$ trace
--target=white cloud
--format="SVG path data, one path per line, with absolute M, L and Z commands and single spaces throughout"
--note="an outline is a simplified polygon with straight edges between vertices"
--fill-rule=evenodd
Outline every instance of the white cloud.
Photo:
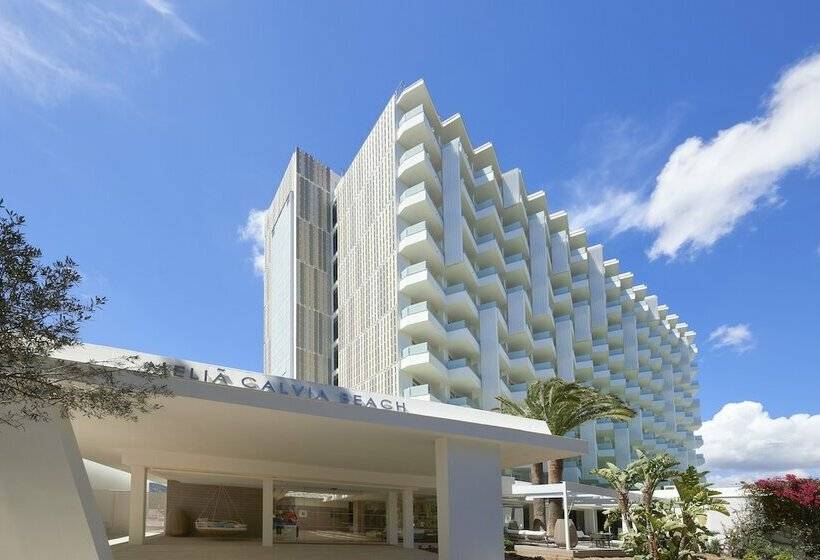
M 244 226 L 240 228 L 239 233 L 241 239 L 252 243 L 253 258 L 254 268 L 257 274 L 261 275 L 264 273 L 265 225 L 265 219 L 266 211 L 262 210 L 252 209 L 249 213 Z
M 712 419 L 705 422 L 697 433 L 703 437 L 704 443 L 700 450 L 705 459 L 705 468 L 711 472 L 710 477 L 714 482 L 723 483 L 754 479 L 789 472 L 815 476 L 820 474 L 820 415 L 796 414 L 792 416 L 772 418 L 760 402 L 746 401 L 726 404 Z
M 715 348 L 720 348 L 727 347 L 741 353 L 753 348 L 754 340 L 751 330 L 748 324 L 741 324 L 731 325 L 725 324 L 718 327 L 709 334 L 709 341 L 712 342 Z
M 820 52 L 803 60 L 788 69 L 778 80 L 766 102 L 763 114 L 720 131 L 710 139 L 690 137 L 674 149 L 657 177 L 649 195 L 641 188 L 604 189 L 601 201 L 582 210 L 582 217 L 590 219 L 592 224 L 608 224 L 616 232 L 632 228 L 653 232 L 655 238 L 647 253 L 651 260 L 662 256 L 673 258 L 683 251 L 693 254 L 710 247 L 733 230 L 741 219 L 763 205 L 778 205 L 782 203 L 777 190 L 779 180 L 790 171 L 801 168 L 816 170 L 820 156 Z M 632 205 L 626 213 L 622 207 L 626 200 Z
M 199 35 L 177 15 L 172 5 L 164 0 L 145 0 L 139 3 L 124 3 L 111 0 L 96 0 L 85 2 L 71 2 L 60 0 L 8 0 L 0 5 L 0 85 L 45 105 L 54 104 L 76 93 L 103 95 L 119 94 L 123 83 L 130 75 L 153 63 L 156 57 L 177 38 L 201 40 Z

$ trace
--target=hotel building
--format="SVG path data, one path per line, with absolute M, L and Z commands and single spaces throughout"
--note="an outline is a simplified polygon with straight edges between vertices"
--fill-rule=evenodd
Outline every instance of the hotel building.
M 300 149 L 294 153 L 267 217 L 265 292 L 265 373 L 316 381 L 333 380 L 338 386 L 489 410 L 495 408 L 499 394 L 521 400 L 532 381 L 557 377 L 590 385 L 623 398 L 638 414 L 628 423 L 601 421 L 584 425 L 573 435 L 589 443 L 587 455 L 564 463 L 566 481 L 597 483 L 588 471 L 604 462 L 629 463 L 636 448 L 673 454 L 683 466 L 703 463 L 696 450 L 702 443 L 693 433 L 700 425 L 695 332 L 620 266 L 618 260 L 605 257 L 602 245 L 589 245 L 584 229 L 571 230 L 566 211 L 550 211 L 545 191 L 529 192 L 520 169 L 503 171 L 491 142 L 473 147 L 461 114 L 441 119 L 422 80 L 393 94 L 345 173 L 340 177 Z

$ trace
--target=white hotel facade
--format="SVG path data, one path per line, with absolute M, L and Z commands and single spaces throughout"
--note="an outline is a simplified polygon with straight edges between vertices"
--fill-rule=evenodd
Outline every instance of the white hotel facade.
M 601 421 L 582 426 L 575 436 L 587 441 L 589 451 L 578 460 L 565 460 L 565 480 L 598 483 L 588 471 L 604 462 L 629 463 L 636 448 L 673 454 L 683 466 L 703 463 L 698 453 L 700 417 L 695 332 L 603 251 L 601 244 L 589 245 L 585 230 L 571 230 L 566 211 L 550 211 L 545 191 L 528 192 L 520 169 L 502 170 L 491 142 L 474 148 L 460 114 L 440 119 L 423 80 L 393 94 L 344 175 L 339 176 L 304 151 L 295 151 L 267 215 L 265 266 L 265 373 L 392 395 L 491 410 L 500 394 L 520 400 L 533 381 L 555 377 L 583 383 L 622 397 L 638 414 L 626 424 Z

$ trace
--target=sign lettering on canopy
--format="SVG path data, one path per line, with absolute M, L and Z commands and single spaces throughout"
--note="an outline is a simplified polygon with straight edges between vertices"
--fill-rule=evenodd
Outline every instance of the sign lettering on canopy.
M 218 367 L 208 368 L 208 367 L 177 363 L 170 366 L 173 377 L 218 385 L 222 385 L 274 393 L 291 397 L 340 403 L 371 408 L 401 412 L 407 412 L 406 401 L 382 395 L 353 392 L 347 389 L 335 386 L 306 382 L 285 377 L 257 374 Z

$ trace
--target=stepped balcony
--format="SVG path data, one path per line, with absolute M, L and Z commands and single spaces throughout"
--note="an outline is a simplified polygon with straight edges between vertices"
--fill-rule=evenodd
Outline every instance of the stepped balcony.
M 517 221 L 503 227 L 504 248 L 509 253 L 529 253 L 529 244 L 526 236 L 526 232 L 525 228 L 521 222 Z
M 541 380 L 551 379 L 556 377 L 556 373 L 555 371 L 553 362 L 549 361 L 544 361 L 542 362 L 536 362 L 533 364 L 535 376 Z
M 481 389 L 481 379 L 475 369 L 465 357 L 460 359 L 450 360 L 447 363 L 447 374 L 451 388 L 460 393 L 465 393 L 472 394 Z
M 445 301 L 445 291 L 442 289 L 440 280 L 428 266 L 426 262 L 423 261 L 406 267 L 400 272 L 399 289 L 400 293 L 414 300 L 424 300 L 432 302 L 436 308 L 441 308 Z
M 457 397 L 453 397 L 448 400 L 448 404 L 465 407 L 474 408 L 479 408 L 478 404 L 473 398 L 465 396 L 461 396 Z
M 435 237 L 432 230 L 428 228 L 426 222 L 418 222 L 402 230 L 400 234 L 398 249 L 399 253 L 405 258 L 414 263 L 422 261 L 426 261 L 436 270 L 442 270 L 444 261 L 443 254 L 438 242 Z
M 518 381 L 525 382 L 534 381 L 536 378 L 533 363 L 529 354 L 523 350 L 511 352 L 508 355 L 510 362 L 511 377 Z
M 428 384 L 423 384 L 405 388 L 402 395 L 406 398 L 411 398 L 436 402 L 441 402 L 436 396 L 431 393 L 431 390 Z
M 607 340 L 609 345 L 619 347 L 623 346 L 623 330 L 621 324 L 615 324 L 607 327 Z
M 571 282 L 571 290 L 573 302 L 589 300 L 590 296 L 590 291 L 588 274 L 581 274 L 572 277 Z
M 597 442 L 597 455 L 605 457 L 615 457 L 615 450 L 613 442 Z
M 478 309 L 471 295 L 463 283 L 447 286 L 444 290 L 445 305 L 448 317 L 457 321 L 461 320 L 474 321 L 478 321 Z
M 425 183 L 422 182 L 404 190 L 400 196 L 397 210 L 399 217 L 408 223 L 426 222 L 428 227 L 438 236 L 442 235 L 443 229 L 443 223 L 441 215 L 437 207 L 436 202 L 429 193 Z
M 477 273 L 478 281 L 478 292 L 482 302 L 492 301 L 496 302 L 500 305 L 506 304 L 506 288 L 497 269 L 491 266 L 480 269 Z
M 418 145 L 423 145 L 426 150 L 434 157 L 436 161 L 440 161 L 441 155 L 441 149 L 433 127 L 430 123 L 425 113 L 423 105 L 419 105 L 405 113 L 400 119 L 398 123 L 396 137 L 399 144 L 405 148 L 411 148 Z
M 397 175 L 399 180 L 406 185 L 415 185 L 423 182 L 427 184 L 427 187 L 437 198 L 441 196 L 442 191 L 440 178 L 434 166 L 434 160 L 430 153 L 426 149 L 424 144 L 420 143 L 404 152 L 400 157 L 397 169 Z
M 488 199 L 476 204 L 476 223 L 477 237 L 481 237 L 488 233 L 492 233 L 499 238 L 503 238 L 503 227 L 496 202 L 494 199 Z
M 533 332 L 533 354 L 539 361 L 548 360 L 555 360 L 556 356 L 556 352 L 553 335 L 550 331 Z
M 425 301 L 417 303 L 402 308 L 399 329 L 403 333 L 418 341 L 432 342 L 439 346 L 444 346 L 447 342 L 447 332 L 441 320 L 432 307 Z
M 492 266 L 499 270 L 504 270 L 505 266 L 503 252 L 499 244 L 496 235 L 492 232 L 488 232 L 476 238 L 477 258 L 477 262 L 480 268 Z
M 492 197 L 500 202 L 502 200 L 500 188 L 498 182 L 500 178 L 496 176 L 496 174 L 492 166 L 487 166 L 474 171 L 473 180 L 475 186 L 475 190 L 477 198 L 482 198 Z
M 437 384 L 446 383 L 448 379 L 448 371 L 439 352 L 432 344 L 426 343 L 421 343 L 406 347 L 402 351 L 400 365 L 401 371 L 417 380 L 433 384 Z
M 529 288 L 530 284 L 530 276 L 528 267 L 524 256 L 521 252 L 510 256 L 505 257 L 506 273 L 505 277 L 508 283 L 512 285 L 520 285 Z
M 462 355 L 479 356 L 480 352 L 479 344 L 475 335 L 465 320 L 448 323 L 446 326 L 448 347 L 450 351 Z

